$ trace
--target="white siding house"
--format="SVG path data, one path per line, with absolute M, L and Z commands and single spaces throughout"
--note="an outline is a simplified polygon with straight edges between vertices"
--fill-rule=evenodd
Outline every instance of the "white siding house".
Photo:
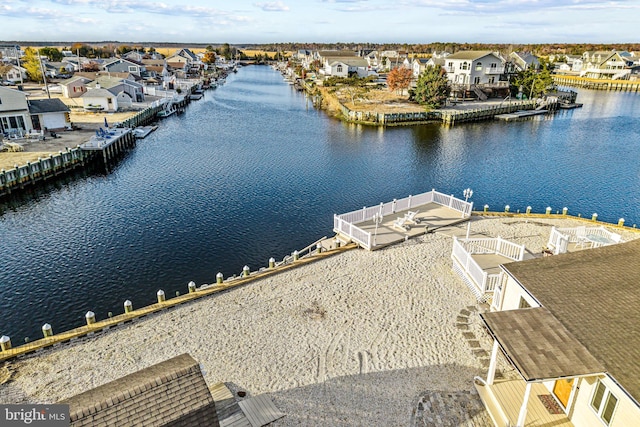
M 7 135 L 18 134 L 22 134 L 29 130 L 33 129 L 27 98 L 24 92 L 0 86 L 0 132 Z
M 475 383 L 496 424 L 507 422 L 513 425 L 529 425 L 535 417 L 524 405 L 527 401 L 535 405 L 535 395 L 546 394 L 562 409 L 550 425 L 571 422 L 574 427 L 608 426 L 617 427 L 640 425 L 640 367 L 638 356 L 640 352 L 640 335 L 636 333 L 640 320 L 637 304 L 640 299 L 640 289 L 637 279 L 640 275 L 637 260 L 640 256 L 640 239 L 625 243 L 502 265 L 506 278 L 496 293 L 491 312 L 481 315 L 495 343 L 486 383 Z M 501 348 L 522 379 L 496 380 L 494 376 L 497 348 Z M 508 396 L 498 391 L 511 384 L 516 386 L 511 390 L 521 390 Z M 518 420 L 505 416 L 515 404 Z M 502 408 L 502 415 L 493 408 Z M 490 397 L 489 390 L 497 392 Z
M 448 56 L 445 60 L 445 68 L 449 81 L 454 84 L 463 85 L 493 84 L 499 81 L 499 76 L 505 73 L 504 61 L 497 55 L 488 51 L 463 51 Z

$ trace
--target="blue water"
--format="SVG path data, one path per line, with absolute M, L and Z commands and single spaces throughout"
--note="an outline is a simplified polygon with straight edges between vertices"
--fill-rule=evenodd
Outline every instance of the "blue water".
M 640 94 L 580 91 L 578 99 L 585 107 L 521 122 L 484 122 L 447 127 L 434 125 L 382 129 L 342 123 L 313 108 L 310 102 L 284 82 L 280 75 L 267 67 L 252 66 L 228 77 L 227 83 L 189 106 L 185 114 L 163 120 L 158 130 L 143 141 L 108 174 L 95 174 L 57 186 L 39 195 L 5 204 L 0 219 L 0 334 L 9 335 L 17 346 L 26 336 L 39 339 L 41 326 L 48 321 L 56 333 L 84 324 L 84 314 L 92 309 L 100 320 L 109 312 L 120 313 L 127 298 L 137 307 L 155 302 L 156 290 L 163 289 L 168 296 L 187 292 L 187 282 L 212 283 L 218 271 L 227 276 L 240 273 L 245 264 L 253 270 L 332 233 L 332 215 L 434 189 L 461 197 L 463 189 L 472 187 L 475 206 L 501 210 L 509 203 L 513 212 L 529 205 L 539 213 L 549 206 L 555 211 L 567 206 L 572 214 L 590 215 L 596 211 L 602 220 L 614 222 L 623 217 L 628 225 L 640 221 L 640 163 Z

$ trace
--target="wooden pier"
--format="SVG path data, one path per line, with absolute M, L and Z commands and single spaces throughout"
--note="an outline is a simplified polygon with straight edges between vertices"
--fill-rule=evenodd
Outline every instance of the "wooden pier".
M 501 120 L 508 121 L 512 121 L 521 119 L 531 117 L 548 113 L 548 110 L 539 110 L 517 111 L 512 113 L 502 114 L 496 115 L 495 118 Z
M 80 145 L 79 148 L 84 151 L 93 152 L 100 152 L 105 166 L 111 161 L 119 156 L 124 152 L 134 147 L 136 143 L 136 138 L 131 128 L 114 128 L 107 130 L 103 136 L 94 136 L 88 141 Z

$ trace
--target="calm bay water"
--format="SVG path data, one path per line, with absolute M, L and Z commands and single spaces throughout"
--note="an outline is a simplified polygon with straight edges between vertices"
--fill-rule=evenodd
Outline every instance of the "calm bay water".
M 48 321 L 56 332 L 83 325 L 85 312 L 92 309 L 100 320 L 110 311 L 120 313 L 127 298 L 137 307 L 155 302 L 156 290 L 163 289 L 168 296 L 187 292 L 187 282 L 214 283 L 216 273 L 239 274 L 246 263 L 254 270 L 318 239 L 332 233 L 332 215 L 434 189 L 461 197 L 464 188 L 472 187 L 475 206 L 489 204 L 492 210 L 501 210 L 508 203 L 513 211 L 531 205 L 537 213 L 549 206 L 555 211 L 567 206 L 570 213 L 590 216 L 596 211 L 602 220 L 613 222 L 624 216 L 627 224 L 640 223 L 640 94 L 580 91 L 578 99 L 585 107 L 517 123 L 487 122 L 458 125 L 452 128 L 435 125 L 383 129 L 344 124 L 314 109 L 301 93 L 296 92 L 270 67 L 246 67 L 227 79 L 227 83 L 189 106 L 185 114 L 161 121 L 159 129 L 143 141 L 109 174 L 90 175 L 57 186 L 41 194 L 4 204 L 0 220 L 0 334 L 11 336 L 15 346 L 26 336 L 39 339 L 41 326 Z

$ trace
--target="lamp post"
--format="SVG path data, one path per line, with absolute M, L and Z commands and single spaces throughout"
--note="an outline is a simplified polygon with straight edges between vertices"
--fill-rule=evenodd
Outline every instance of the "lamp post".
M 373 220 L 375 224 L 375 229 L 374 233 L 373 246 L 376 246 L 376 242 L 378 226 L 382 221 L 383 219 L 383 217 L 382 213 L 379 212 L 375 214 L 374 213 Z
M 469 188 L 468 188 L 463 191 L 463 196 L 465 197 L 465 201 L 466 203 L 471 196 L 472 198 L 473 192 L 473 190 Z
M 463 194 L 465 198 L 465 202 L 467 202 L 470 197 L 472 197 L 473 193 L 473 190 L 469 188 L 466 188 L 463 192 Z M 469 238 L 470 231 L 471 217 L 469 217 L 469 220 L 467 225 L 466 236 L 466 240 L 470 239 Z

